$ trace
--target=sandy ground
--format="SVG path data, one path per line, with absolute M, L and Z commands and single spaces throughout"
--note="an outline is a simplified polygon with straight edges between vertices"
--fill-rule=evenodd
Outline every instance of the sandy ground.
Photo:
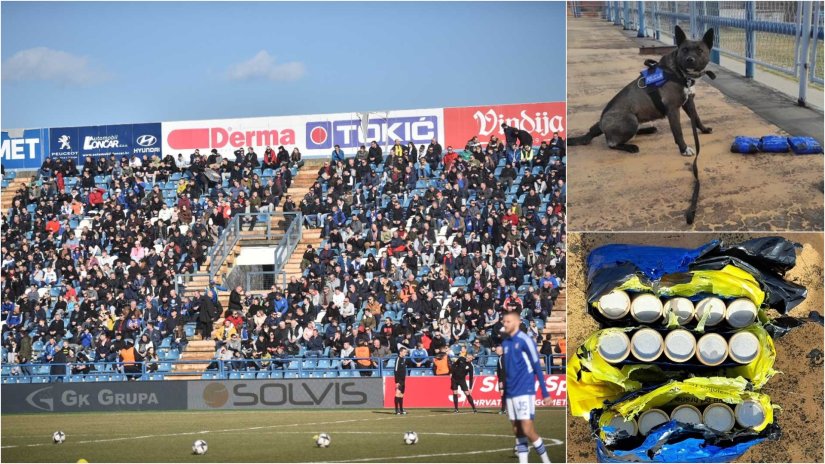
M 823 326 L 813 323 L 807 323 L 776 340 L 777 359 L 775 368 L 783 373 L 775 376 L 761 389 L 783 408 L 777 417 L 783 436 L 779 441 L 769 441 L 756 446 L 741 458 L 740 462 L 823 462 Z M 601 234 L 570 234 L 568 249 L 568 357 L 598 326 L 586 312 L 585 295 L 585 260 L 592 248 L 611 243 L 645 244 L 667 246 L 695 247 L 717 238 L 731 243 L 758 236 L 754 234 L 626 234 L 605 233 Z M 823 234 L 791 234 L 780 234 L 803 245 L 802 251 L 798 252 L 796 265 L 785 278 L 808 288 L 808 298 L 788 314 L 797 317 L 807 317 L 811 311 L 823 312 Z M 568 415 L 568 462 L 595 462 L 595 447 L 587 423 L 582 419 Z
M 700 178 L 702 184 L 695 224 L 688 227 L 683 216 L 692 193 L 693 179 L 691 168 L 692 158 L 680 156 L 665 118 L 651 123 L 660 130 L 657 134 L 637 137 L 631 142 L 640 146 L 640 153 L 632 154 L 608 149 L 603 135 L 588 145 L 568 148 L 568 195 L 569 231 L 669 231 L 692 230 L 718 231 L 823 230 L 823 157 L 819 155 L 768 154 L 744 155 L 730 153 L 730 145 L 736 135 L 759 136 L 783 132 L 744 106 L 728 98 L 706 82 L 697 83 L 696 105 L 703 122 L 714 129 L 712 134 L 701 135 Z M 597 121 L 606 103 L 642 70 L 644 59 L 657 57 L 639 55 L 637 42 L 609 23 L 593 18 L 568 18 L 568 137 L 582 134 Z M 688 145 L 693 145 L 689 118 L 682 112 L 682 128 Z

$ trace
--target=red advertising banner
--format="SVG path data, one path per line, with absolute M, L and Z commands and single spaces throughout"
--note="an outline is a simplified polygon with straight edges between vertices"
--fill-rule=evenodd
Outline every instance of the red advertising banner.
M 450 388 L 450 376 L 407 376 L 404 400 L 404 408 L 453 408 L 453 394 Z M 478 408 L 499 408 L 501 404 L 501 397 L 498 387 L 497 376 L 480 375 L 473 378 L 474 382 L 471 387 L 473 398 Z M 566 375 L 545 375 L 545 382 L 552 402 L 545 406 L 560 407 L 566 407 Z M 390 377 L 384 377 L 384 406 L 388 408 L 394 407 L 395 387 L 394 379 Z M 466 397 L 463 392 L 459 392 L 459 405 L 464 408 L 469 406 Z M 540 402 L 541 394 L 537 385 L 536 405 L 541 406 Z
M 548 140 L 552 138 L 554 132 L 559 132 L 560 136 L 566 140 L 566 104 L 562 102 L 547 102 L 543 103 L 534 103 L 451 108 L 444 108 L 444 123 L 445 139 L 442 143 L 443 147 L 451 146 L 456 150 L 462 150 L 473 136 L 477 136 L 484 147 L 494 134 L 504 143 L 505 139 L 501 124 L 506 123 L 510 126 L 526 130 L 532 134 L 535 145 L 539 145 L 542 140 Z

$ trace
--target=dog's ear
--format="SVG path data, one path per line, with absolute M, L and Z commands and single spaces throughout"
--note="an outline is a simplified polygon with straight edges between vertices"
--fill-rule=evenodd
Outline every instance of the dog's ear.
M 702 40 L 709 50 L 713 48 L 714 38 L 714 28 L 710 28 L 704 35 Z
M 686 39 L 686 36 L 684 32 L 681 28 L 680 26 L 676 25 L 675 30 L 675 38 L 677 47 L 681 45 Z

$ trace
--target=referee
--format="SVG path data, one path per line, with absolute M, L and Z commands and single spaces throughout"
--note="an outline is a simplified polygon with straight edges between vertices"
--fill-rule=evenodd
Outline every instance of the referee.
M 505 413 L 506 407 L 506 395 L 504 387 L 506 386 L 504 384 L 506 376 L 504 365 L 504 361 L 503 352 L 501 345 L 495 347 L 495 352 L 498 356 L 498 359 L 496 369 L 497 380 L 500 394 L 501 396 L 501 404 L 499 414 L 501 415 Z
M 469 375 L 470 385 L 473 383 L 474 371 L 472 363 L 472 356 L 468 354 L 467 358 L 460 356 L 451 368 L 451 390 L 453 391 L 454 413 L 458 413 L 458 393 L 460 388 L 464 392 L 472 408 L 474 414 L 477 412 L 472 395 L 472 391 L 468 386 L 465 378 Z
M 405 415 L 408 413 L 404 410 L 403 403 L 403 398 L 405 390 L 405 385 L 407 372 L 406 357 L 408 350 L 406 347 L 402 347 L 399 351 L 399 356 L 395 363 L 394 376 L 396 385 L 395 396 L 395 415 Z

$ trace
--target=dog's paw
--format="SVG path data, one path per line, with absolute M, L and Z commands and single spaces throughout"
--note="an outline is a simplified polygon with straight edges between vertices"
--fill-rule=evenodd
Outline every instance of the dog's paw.
M 684 156 L 694 156 L 697 154 L 696 153 L 693 147 L 689 146 L 687 146 L 684 151 L 681 152 L 681 155 Z
M 701 132 L 704 134 L 709 134 L 713 132 L 713 128 L 711 127 L 707 127 L 707 126 L 703 128 L 702 127 Z

